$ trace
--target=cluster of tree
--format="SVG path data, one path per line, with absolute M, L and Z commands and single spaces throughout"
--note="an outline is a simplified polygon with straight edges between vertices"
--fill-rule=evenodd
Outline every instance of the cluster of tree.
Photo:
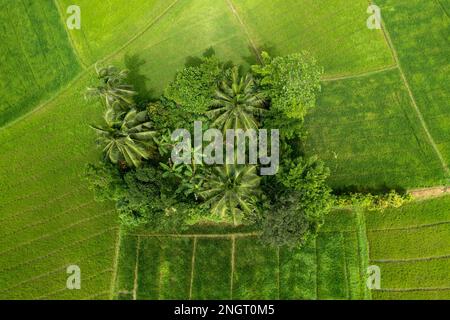
M 237 225 L 250 223 L 260 230 L 264 241 L 276 245 L 299 245 L 317 233 L 333 203 L 330 189 L 325 182 L 330 172 L 317 157 L 305 157 L 302 150 L 302 142 L 304 138 L 303 121 L 306 114 L 315 104 L 315 95 L 320 89 L 320 78 L 322 71 L 314 59 L 305 53 L 273 58 L 263 52 L 263 63 L 253 67 L 246 72 L 239 67 L 222 64 L 215 56 L 202 58 L 201 63 L 182 69 L 157 101 L 136 104 L 134 100 L 136 93 L 127 82 L 127 72 L 111 67 L 96 69 L 100 83 L 98 87 L 88 89 L 89 95 L 100 97 L 105 107 L 103 124 L 91 126 L 98 134 L 98 143 L 103 149 L 104 161 L 87 166 L 87 176 L 98 200 L 114 200 L 123 225 L 129 227 L 145 226 L 154 230 L 179 230 L 204 219 L 224 221 Z M 174 164 L 170 157 L 175 142 L 171 141 L 171 132 L 179 128 L 192 129 L 194 122 L 200 119 L 206 128 L 229 129 L 255 129 L 260 128 L 280 130 L 280 161 L 278 173 L 273 176 L 259 176 L 256 165 L 240 165 L 236 163 L 223 165 Z

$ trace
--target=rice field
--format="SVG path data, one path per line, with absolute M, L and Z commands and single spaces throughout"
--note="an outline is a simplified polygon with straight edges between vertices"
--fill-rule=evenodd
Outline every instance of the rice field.
M 450 197 L 446 197 L 412 203 L 400 209 L 391 210 L 381 213 L 370 212 L 366 214 L 370 256 L 370 264 L 379 266 L 381 270 L 381 289 L 371 293 L 375 299 L 448 299 L 450 290 L 450 253 L 448 244 L 450 240 L 450 212 L 448 208 Z
M 430 144 L 417 116 L 405 86 L 397 69 L 368 76 L 325 82 L 316 109 L 312 111 L 307 120 L 308 139 L 306 149 L 309 154 L 318 154 L 330 168 L 332 173 L 330 180 L 331 185 L 338 189 L 374 190 L 411 188 L 422 186 L 438 185 L 445 182 L 446 174 L 438 157 Z
M 48 99 L 75 76 L 81 70 L 77 58 L 70 45 L 68 37 L 64 30 L 63 23 L 53 2 L 49 1 L 36 2 L 31 0 L 18 1 L 0 0 L 0 32 L 2 36 L 2 45 L 0 45 L 1 68 L 0 77 L 0 127 L 31 110 L 40 103 Z
M 384 14 L 385 24 L 397 54 L 402 69 L 409 84 L 414 99 L 429 129 L 431 135 L 447 166 L 450 164 L 450 110 L 449 106 L 450 96 L 450 48 L 448 44 L 450 40 L 450 21 L 449 17 L 450 5 L 448 1 L 438 0 L 434 1 L 406 0 L 377 0 Z
M 359 227 L 357 214 L 351 211 L 339 211 L 330 215 L 327 226 L 319 236 L 304 248 L 284 249 L 270 248 L 260 243 L 256 235 L 243 233 L 221 234 L 206 233 L 177 235 L 124 234 L 121 238 L 121 245 L 116 283 L 116 298 L 128 300 L 139 299 L 312 299 L 363 299 L 371 296 L 364 286 L 364 280 L 367 261 L 366 239 Z
M 308 0 L 267 1 L 263 0 L 227 0 L 212 2 L 205 0 L 183 0 L 77 1 L 82 11 L 82 30 L 67 30 L 65 23 L 68 0 L 42 1 L 0 1 L 2 42 L 0 46 L 0 150 L 0 299 L 7 299 L 327 299 L 450 299 L 448 236 L 450 197 L 411 204 L 404 208 L 378 213 L 342 210 L 333 213 L 317 238 L 302 249 L 271 249 L 261 245 L 255 235 L 229 234 L 225 231 L 196 230 L 195 236 L 137 235 L 120 232 L 113 204 L 95 202 L 82 177 L 84 165 L 99 158 L 100 153 L 93 143 L 94 135 L 87 125 L 100 119 L 101 109 L 84 100 L 83 92 L 94 80 L 94 62 L 113 63 L 130 69 L 132 82 L 145 98 L 158 95 L 179 69 L 195 62 L 200 55 L 214 53 L 222 59 L 247 66 L 258 61 L 257 50 L 265 49 L 274 55 L 309 50 L 325 68 L 324 86 L 316 109 L 307 120 L 309 135 L 307 150 L 319 154 L 331 169 L 330 184 L 337 189 L 366 190 L 393 188 L 403 189 L 446 184 L 448 178 L 449 140 L 448 1 L 380 0 L 385 30 L 365 29 L 367 1 L 328 0 L 319 2 Z M 368 264 L 378 264 L 382 272 L 382 289 L 370 293 L 365 286 L 365 272 Z M 82 273 L 82 290 L 66 290 L 67 265 L 80 265 Z

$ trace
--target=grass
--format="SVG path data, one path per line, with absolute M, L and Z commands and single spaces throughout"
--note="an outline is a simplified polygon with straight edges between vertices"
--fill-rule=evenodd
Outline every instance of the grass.
M 95 161 L 98 157 L 98 152 L 92 143 L 94 136 L 87 126 L 92 119 L 93 114 L 99 114 L 100 110 L 84 100 L 81 92 L 89 83 L 89 77 L 84 76 L 72 89 L 63 93 L 45 107 L 11 126 L 0 130 L 0 138 L 2 150 L 0 157 L 0 166 L 9 170 L 0 170 L 0 269 L 3 271 L 0 276 L 0 297 L 14 299 L 25 298 L 67 298 L 74 299 L 95 298 L 99 293 L 110 295 L 114 256 L 117 234 L 117 219 L 111 204 L 99 204 L 94 202 L 92 193 L 87 190 L 87 184 L 81 179 L 86 161 Z M 66 290 L 66 267 L 72 264 L 80 265 L 82 275 L 82 290 Z
M 0 1 L 0 31 L 2 35 L 2 44 L 0 48 L 0 54 L 2 58 L 0 77 L 0 125 L 1 126 L 23 114 L 29 111 L 39 103 L 47 99 L 70 80 L 81 70 L 75 54 L 73 52 L 57 10 L 52 1 L 45 1 L 41 3 L 29 0 L 15 2 L 9 1 Z
M 365 77 L 328 82 L 323 84 L 323 92 L 319 98 L 317 107 L 306 120 L 309 134 L 306 147 L 307 153 L 319 155 L 331 169 L 330 183 L 335 189 L 352 190 L 381 190 L 393 188 L 403 189 L 412 187 L 436 185 L 444 181 L 445 173 L 439 160 L 428 141 L 413 108 L 407 91 L 397 69 Z
M 423 201 L 419 201 L 411 203 L 399 209 L 387 210 L 381 213 L 369 212 L 365 214 L 367 224 L 371 264 L 378 265 L 381 270 L 381 290 L 373 291 L 373 298 L 378 299 L 448 299 L 450 279 L 448 274 L 449 260 L 448 240 L 450 236 L 450 215 L 448 209 L 449 196 Z
M 403 0 L 380 0 L 376 2 L 380 5 L 384 17 L 385 23 L 397 52 L 401 65 L 418 106 L 421 111 L 439 150 L 443 155 L 447 164 L 450 165 L 450 111 L 447 104 L 450 99 L 450 63 L 448 59 L 450 52 L 448 44 L 450 37 L 448 30 L 450 26 L 450 20 L 448 14 L 448 2 L 437 1 Z
M 170 236 L 130 235 L 122 237 L 120 258 L 115 292 L 118 299 L 133 299 L 133 289 L 137 289 L 135 297 L 139 299 L 244 299 L 365 299 L 364 275 L 366 263 L 363 246 L 367 245 L 357 232 L 357 217 L 355 213 L 343 212 L 329 215 L 326 225 L 342 231 L 325 231 L 321 233 L 316 241 L 309 242 L 305 247 L 279 250 L 262 244 L 256 236 L 236 236 L 234 248 L 232 234 L 221 234 L 216 237 L 205 235 L 194 236 L 190 235 Z M 342 214 L 349 215 L 344 219 L 340 219 Z M 352 225 L 346 225 L 343 220 Z M 136 256 L 139 260 L 136 266 Z M 138 249 L 138 236 L 140 244 Z
M 4 37 L 0 50 L 3 59 L 0 75 L 0 127 L 34 109 L 33 113 L 0 130 L 0 299 L 110 299 L 112 278 L 116 299 L 134 299 L 241 298 L 315 299 L 320 298 L 369 298 L 364 286 L 364 274 L 369 258 L 394 262 L 379 262 L 386 277 L 380 290 L 371 293 L 375 299 L 398 298 L 448 298 L 448 258 L 404 262 L 399 259 L 418 259 L 449 254 L 444 242 L 448 237 L 448 198 L 414 203 L 401 209 L 363 215 L 344 210 L 331 214 L 319 238 L 302 249 L 276 251 L 259 244 L 255 238 L 237 238 L 232 269 L 231 238 L 209 239 L 198 237 L 194 256 L 194 238 L 122 236 L 118 271 L 114 269 L 118 228 L 112 204 L 96 204 L 81 177 L 85 163 L 99 159 L 99 152 L 93 145 L 94 135 L 86 125 L 100 118 L 101 108 L 83 100 L 82 92 L 93 80 L 92 68 L 83 70 L 79 64 L 90 65 L 102 59 L 131 69 L 131 80 L 144 98 L 157 96 L 178 70 L 187 64 L 195 64 L 199 55 L 214 51 L 221 59 L 247 65 L 256 61 L 251 43 L 276 55 L 307 49 L 324 65 L 327 77 L 365 73 L 393 66 L 394 61 L 381 31 L 371 31 L 365 28 L 367 1 L 331 1 L 321 4 L 310 0 L 275 2 L 231 0 L 237 10 L 237 16 L 226 0 L 212 3 L 206 0 L 169 2 L 136 0 L 78 1 L 82 11 L 82 29 L 64 32 L 65 9 L 71 2 L 67 0 L 48 1 L 41 3 L 26 0 L 16 3 L 1 1 L 2 33 Z M 402 188 L 435 185 L 445 182 L 442 167 L 414 110 L 406 85 L 398 69 L 362 77 L 325 83 L 317 110 L 307 119 L 310 130 L 309 150 L 319 153 L 332 170 L 331 184 L 337 188 L 361 189 Z M 385 22 L 414 98 L 441 153 L 449 160 L 448 89 L 448 16 L 438 1 L 378 0 Z M 80 265 L 82 274 L 82 290 L 65 290 L 66 267 L 71 264 Z M 207 232 L 230 233 L 227 227 L 208 228 Z M 370 251 L 367 247 L 364 218 L 367 222 Z M 395 274 L 400 274 L 407 280 L 402 287 Z M 195 233 L 205 232 L 202 228 L 192 228 Z
M 76 3 L 81 9 L 81 18 L 82 24 L 80 30 L 68 30 L 70 36 L 73 40 L 78 54 L 86 65 L 90 65 L 102 59 L 118 49 L 130 39 L 133 35 L 137 34 L 147 26 L 153 20 L 167 9 L 174 1 L 154 0 L 129 0 L 125 6 L 121 0 L 111 0 L 104 2 L 85 0 L 81 0 Z M 65 15 L 66 9 L 74 2 L 69 0 L 56 0 L 61 12 Z
M 327 1 L 301 0 L 280 0 L 276 1 L 244 0 L 231 0 L 235 5 L 257 47 L 268 51 L 274 55 L 283 55 L 297 52 L 301 50 L 307 50 L 313 54 L 324 68 L 327 75 L 344 75 L 367 72 L 383 68 L 394 64 L 391 54 L 381 32 L 377 30 L 369 30 L 366 26 L 368 2 L 364 0 L 352 1 L 333 0 Z

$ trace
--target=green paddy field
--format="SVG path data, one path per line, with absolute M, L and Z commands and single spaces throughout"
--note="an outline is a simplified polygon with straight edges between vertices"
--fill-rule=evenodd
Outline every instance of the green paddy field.
M 450 2 L 446 0 L 378 0 L 383 19 L 382 30 L 369 30 L 366 26 L 368 0 L 276 0 L 160 0 L 98 1 L 88 0 L 20 1 L 0 0 L 0 31 L 4 37 L 0 45 L 0 277 L 0 299 L 450 299 L 450 196 L 416 201 L 401 208 L 369 213 L 355 208 L 333 211 L 319 236 L 302 249 L 274 249 L 261 245 L 256 234 L 239 230 L 215 232 L 208 229 L 182 234 L 158 235 L 120 230 L 113 204 L 95 202 L 82 177 L 85 164 L 101 157 L 88 124 L 100 119 L 101 109 L 84 100 L 84 89 L 95 81 L 94 63 L 112 63 L 129 69 L 136 88 L 148 98 L 158 95 L 178 70 L 203 54 L 213 52 L 223 60 L 248 65 L 258 62 L 261 49 L 278 56 L 308 49 L 325 69 L 318 107 L 307 117 L 308 138 L 307 151 L 320 156 L 331 169 L 330 185 L 337 190 L 383 190 L 393 188 L 404 190 L 449 184 L 450 148 L 450 46 Z M 66 290 L 66 266 L 78 264 L 82 271 L 82 290 Z M 81 30 L 68 30 L 66 8 L 75 3 L 81 7 Z M 377 264 L 381 270 L 381 289 L 366 289 L 366 267 Z

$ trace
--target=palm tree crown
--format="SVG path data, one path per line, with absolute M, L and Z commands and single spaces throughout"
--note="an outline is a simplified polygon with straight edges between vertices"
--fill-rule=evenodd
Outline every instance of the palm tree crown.
M 143 111 L 139 112 L 135 109 L 131 109 L 120 121 L 114 118 L 112 110 L 106 111 L 105 118 L 106 125 L 100 126 L 90 126 L 99 134 L 98 142 L 104 146 L 103 152 L 105 153 L 105 157 L 109 159 L 112 163 L 117 163 L 120 161 L 125 161 L 129 167 L 138 167 L 141 163 L 142 159 L 149 159 L 153 152 L 154 147 L 153 138 L 156 132 L 151 130 L 152 126 L 149 120 L 147 111 Z
M 256 129 L 258 126 L 255 116 L 259 115 L 264 111 L 263 107 L 264 103 L 263 94 L 257 93 L 253 77 L 249 73 L 244 77 L 240 77 L 238 67 L 232 69 L 229 81 L 223 81 L 215 93 L 211 109 L 206 113 L 210 118 L 214 119 L 213 126 L 226 130 L 231 128 L 252 129 Z
M 102 68 L 98 68 L 96 64 L 96 71 L 99 78 L 103 82 L 101 86 L 87 88 L 87 96 L 99 96 L 104 100 L 107 107 L 115 110 L 128 111 L 131 105 L 134 103 L 133 98 L 137 93 L 133 90 L 133 86 L 125 84 L 124 83 L 128 75 L 128 70 L 123 70 L 119 71 L 116 67 L 110 66 Z
M 228 214 L 232 215 L 235 225 L 240 219 L 242 213 L 250 213 L 256 211 L 256 202 L 259 192 L 260 178 L 256 173 L 256 166 L 251 166 L 226 165 L 218 167 L 214 167 L 209 174 L 202 185 L 201 190 L 198 194 L 211 209 L 211 213 L 224 217 Z

